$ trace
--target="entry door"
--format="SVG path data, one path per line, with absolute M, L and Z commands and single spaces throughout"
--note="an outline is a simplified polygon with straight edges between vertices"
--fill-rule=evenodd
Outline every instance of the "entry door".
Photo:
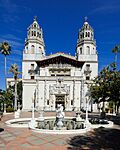
M 65 109 L 65 96 L 63 95 L 56 95 L 56 109 L 58 104 L 62 104 L 62 105 Z

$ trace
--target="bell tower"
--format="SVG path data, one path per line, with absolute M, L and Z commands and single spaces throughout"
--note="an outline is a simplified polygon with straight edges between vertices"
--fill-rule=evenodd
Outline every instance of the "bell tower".
M 97 61 L 97 55 L 96 46 L 96 42 L 94 38 L 94 32 L 92 28 L 89 24 L 87 20 L 87 17 L 85 17 L 85 19 L 84 23 L 82 27 L 79 31 L 78 35 L 77 46 L 76 51 L 77 55 L 77 59 L 81 61 Z
M 94 31 L 93 29 L 89 24 L 87 20 L 87 17 L 85 17 L 85 20 L 83 25 L 81 29 L 79 30 L 77 44 L 76 50 L 77 58 L 75 58 L 79 61 L 83 61 L 85 62 L 82 69 L 82 75 L 83 73 L 84 80 L 90 80 L 97 76 L 98 74 L 98 56 L 96 48 L 96 42 L 94 38 Z
M 42 28 L 41 29 L 37 21 L 37 17 L 34 17 L 33 23 L 28 27 L 27 32 L 27 38 L 25 40 L 25 48 L 24 52 L 25 54 L 29 54 L 29 56 L 32 55 L 34 59 L 35 60 L 39 59 L 39 60 L 43 57 L 45 56 L 45 46 L 43 37 L 43 33 Z

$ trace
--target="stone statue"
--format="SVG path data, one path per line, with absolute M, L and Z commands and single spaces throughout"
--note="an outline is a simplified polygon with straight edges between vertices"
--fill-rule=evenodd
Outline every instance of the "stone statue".
M 58 104 L 56 112 L 57 112 L 56 117 L 59 118 L 64 118 L 65 115 L 63 111 L 63 107 L 62 104 Z
M 63 113 L 63 108 L 62 104 L 58 104 L 56 112 L 56 124 L 58 128 L 64 127 L 63 126 L 63 120 L 65 116 L 64 111 Z

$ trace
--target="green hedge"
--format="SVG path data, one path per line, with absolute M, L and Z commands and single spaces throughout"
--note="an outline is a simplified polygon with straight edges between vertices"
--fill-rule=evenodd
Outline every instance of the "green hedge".
M 14 112 L 14 108 L 8 107 L 7 109 L 6 107 L 6 112 Z

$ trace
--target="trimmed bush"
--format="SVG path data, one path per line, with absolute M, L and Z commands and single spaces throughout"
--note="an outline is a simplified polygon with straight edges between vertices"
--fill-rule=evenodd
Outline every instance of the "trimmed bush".
M 14 112 L 14 108 L 8 107 L 7 109 L 6 107 L 6 112 Z

